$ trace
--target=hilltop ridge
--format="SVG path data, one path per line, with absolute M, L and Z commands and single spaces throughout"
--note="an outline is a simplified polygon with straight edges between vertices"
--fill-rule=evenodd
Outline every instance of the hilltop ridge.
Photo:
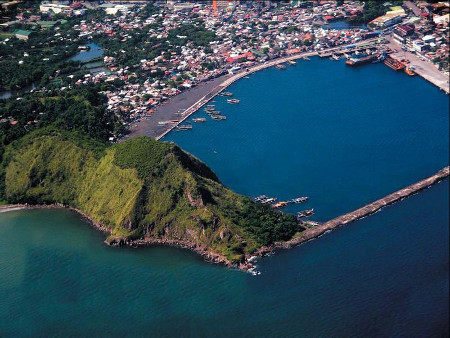
M 241 266 L 249 255 L 262 247 L 271 245 L 275 242 L 288 240 L 303 229 L 297 224 L 295 216 L 283 214 L 267 206 L 255 203 L 249 198 L 235 193 L 221 183 L 215 173 L 199 160 L 182 150 L 175 144 L 156 141 L 147 137 L 139 137 L 120 144 L 108 145 L 96 141 L 80 134 L 48 128 L 30 134 L 8 146 L 3 160 L 1 172 L 4 198 L 10 203 L 53 204 L 57 203 L 74 208 L 91 219 L 93 223 L 107 231 L 109 235 L 105 242 L 111 245 L 145 245 L 158 243 L 191 248 L 211 260 L 224 263 L 230 266 Z

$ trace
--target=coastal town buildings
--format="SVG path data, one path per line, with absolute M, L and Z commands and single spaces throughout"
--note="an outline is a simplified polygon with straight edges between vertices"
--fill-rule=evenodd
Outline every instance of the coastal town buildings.
M 334 24 L 357 18 L 364 12 L 364 4 L 358 1 L 287 1 L 279 3 L 263 1 L 156 1 L 151 3 L 152 9 L 144 15 L 148 2 L 136 1 L 107 2 L 45 1 L 40 4 L 37 12 L 29 11 L 25 17 L 22 12 L 1 26 L 10 31 L 16 25 L 29 26 L 30 30 L 14 30 L 14 36 L 25 41 L 36 28 L 54 30 L 54 39 L 81 46 L 91 42 L 109 41 L 103 45 L 104 54 L 101 58 L 102 67 L 80 74 L 67 74 L 59 80 L 69 86 L 79 86 L 90 83 L 120 83 L 115 90 L 107 90 L 108 108 L 123 119 L 124 123 L 128 124 L 150 115 L 160 105 L 175 95 L 225 74 L 233 74 L 278 58 L 308 52 L 318 53 L 329 48 L 351 45 L 369 39 L 391 39 L 405 50 L 419 54 L 448 75 L 448 53 L 449 49 L 448 26 L 449 22 L 448 1 L 431 5 L 426 2 L 418 2 L 416 13 L 406 6 L 393 6 L 386 2 L 384 14 L 365 25 L 335 27 Z M 72 37 L 63 36 L 58 32 L 60 24 L 71 24 Z M 186 28 L 192 33 L 182 33 Z M 90 16 L 86 16 L 86 11 L 90 11 Z

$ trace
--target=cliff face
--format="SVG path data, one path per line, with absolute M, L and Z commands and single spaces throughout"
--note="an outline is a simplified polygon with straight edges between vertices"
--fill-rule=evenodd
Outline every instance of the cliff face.
M 141 242 L 155 242 L 188 246 L 208 254 L 221 256 L 229 262 L 241 262 L 245 255 L 276 241 L 290 239 L 299 229 L 293 216 L 280 214 L 269 207 L 253 203 L 249 198 L 236 194 L 221 184 L 217 177 L 206 165 L 173 144 L 155 141 L 146 137 L 137 138 L 114 146 L 107 146 L 78 135 L 53 130 L 34 133 L 9 146 L 6 150 L 2 165 L 1 178 L 4 182 L 4 196 L 10 203 L 21 203 L 40 204 L 61 203 L 78 209 L 111 232 L 106 242 L 113 244 L 132 241 Z

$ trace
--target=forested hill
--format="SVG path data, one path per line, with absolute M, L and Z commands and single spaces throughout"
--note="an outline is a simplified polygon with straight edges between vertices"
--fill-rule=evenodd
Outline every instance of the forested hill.
M 0 171 L 1 197 L 10 203 L 46 204 L 61 203 L 78 209 L 110 232 L 108 243 L 123 243 L 135 240 L 173 244 L 179 244 L 193 248 L 202 248 L 202 252 L 222 257 L 229 264 L 243 261 L 245 255 L 263 246 L 292 238 L 300 229 L 294 216 L 284 214 L 235 193 L 221 184 L 217 177 L 207 166 L 172 143 L 158 142 L 146 137 L 137 138 L 111 146 L 92 139 L 79 133 L 64 131 L 53 128 L 44 128 L 31 133 L 7 146 Z

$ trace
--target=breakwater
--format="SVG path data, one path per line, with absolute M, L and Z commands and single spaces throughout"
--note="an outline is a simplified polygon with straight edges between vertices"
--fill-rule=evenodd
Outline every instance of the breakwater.
M 300 236 L 286 242 L 281 242 L 275 243 L 274 248 L 289 248 L 295 246 L 312 239 L 320 236 L 326 232 L 348 224 L 352 222 L 370 215 L 389 205 L 390 205 L 429 187 L 448 177 L 450 172 L 450 167 L 447 166 L 435 174 L 429 177 L 386 196 L 362 207 L 356 210 L 335 218 L 326 222 L 319 226 L 305 230 Z

